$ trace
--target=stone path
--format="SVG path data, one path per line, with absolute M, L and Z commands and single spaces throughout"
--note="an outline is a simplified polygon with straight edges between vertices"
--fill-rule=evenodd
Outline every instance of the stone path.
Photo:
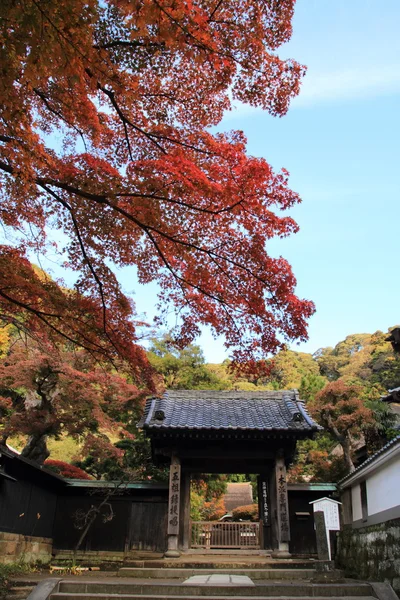
M 222 574 L 207 574 L 203 575 L 199 575 L 193 576 L 185 580 L 181 585 L 192 586 L 229 586 L 255 586 L 254 582 L 247 576 L 240 575 Z

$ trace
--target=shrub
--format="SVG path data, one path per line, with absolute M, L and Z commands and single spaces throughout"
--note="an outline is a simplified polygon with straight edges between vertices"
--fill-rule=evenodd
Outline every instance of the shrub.
M 258 521 L 259 518 L 258 513 L 258 504 L 249 504 L 251 505 L 242 506 L 235 508 L 232 512 L 234 522 L 240 520 L 249 521 Z
M 219 519 L 226 514 L 226 509 L 225 504 L 223 498 L 214 499 L 209 502 L 204 502 L 201 512 L 202 520 L 209 521 L 215 521 Z
M 89 480 L 93 478 L 82 469 L 78 467 L 65 462 L 59 460 L 47 459 L 43 465 L 58 474 L 66 478 L 75 479 L 82 479 Z

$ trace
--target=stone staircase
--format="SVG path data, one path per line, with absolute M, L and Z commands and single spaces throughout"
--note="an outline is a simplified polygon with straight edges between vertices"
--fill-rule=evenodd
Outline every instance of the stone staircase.
M 5 594 L 5 600 L 26 600 L 34 588 L 36 584 L 31 582 L 22 582 L 18 585 L 12 585 L 10 590 Z M 2 598 L 1 594 L 0 598 Z
M 208 586 L 204 585 L 185 586 L 180 583 L 172 583 L 168 581 L 115 582 L 93 581 L 89 582 L 65 580 L 58 583 L 58 589 L 50 595 L 50 600 L 149 600 L 181 600 L 186 597 L 192 600 L 224 600 L 230 598 L 236 598 L 236 600 L 257 600 L 268 598 L 281 598 L 299 600 L 311 598 L 315 600 L 338 599 L 344 600 L 356 598 L 360 600 L 372 600 L 377 598 L 369 584 L 359 583 L 322 584 L 300 583 L 272 583 L 268 584 L 260 583 L 250 586 L 243 585 L 237 586 L 224 584 Z
M 244 564 L 240 562 L 225 563 L 220 561 L 219 563 L 209 564 L 193 563 L 189 564 L 159 567 L 154 566 L 126 567 L 120 569 L 118 573 L 118 577 L 125 577 L 135 579 L 150 579 L 155 580 L 160 579 L 177 580 L 184 581 L 190 577 L 208 574 L 228 575 L 233 574 L 242 576 L 246 576 L 255 581 L 265 580 L 270 581 L 295 581 L 311 579 L 315 576 L 315 569 L 310 565 L 292 568 L 283 565 L 278 567 L 275 564 L 271 565 L 263 565 L 251 563 Z
M 286 560 L 273 560 L 262 558 L 232 556 L 232 557 L 197 557 L 184 557 L 175 561 L 157 560 L 137 560 L 129 567 L 120 568 L 118 572 L 110 573 L 103 572 L 87 575 L 48 579 L 42 582 L 34 592 L 36 600 L 220 600 L 231 598 L 238 600 L 260 600 L 266 598 L 288 600 L 397 600 L 389 585 L 389 594 L 380 594 L 379 587 L 375 584 L 343 579 L 340 571 L 322 572 L 316 568 L 318 561 Z M 41 585 L 43 592 L 39 590 Z

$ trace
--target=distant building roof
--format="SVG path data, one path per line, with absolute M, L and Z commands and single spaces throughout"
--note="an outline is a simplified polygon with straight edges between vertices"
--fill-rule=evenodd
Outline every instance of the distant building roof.
M 390 334 L 386 339 L 386 341 L 390 341 L 392 345 L 394 351 L 400 353 L 400 327 L 396 327 L 391 330 Z
M 386 395 L 381 396 L 381 400 L 389 404 L 392 411 L 396 416 L 396 422 L 393 426 L 394 429 L 400 430 L 400 387 L 389 390 Z
M 392 403 L 400 403 L 400 387 L 398 387 L 387 391 L 389 392 L 385 395 L 381 396 L 381 400 L 385 402 Z
M 173 433 L 181 430 L 198 431 L 222 430 L 226 432 L 232 431 L 265 432 L 284 432 L 299 436 L 312 433 L 322 428 L 312 420 L 299 398 L 296 390 L 256 391 L 172 390 L 165 393 L 163 397 L 147 399 L 144 414 L 138 426 L 152 433 Z
M 225 505 L 227 511 L 231 511 L 236 508 L 240 506 L 244 506 L 249 505 L 253 503 L 253 493 L 251 483 L 247 482 L 237 483 L 231 482 L 227 484 L 227 490 L 223 497 Z

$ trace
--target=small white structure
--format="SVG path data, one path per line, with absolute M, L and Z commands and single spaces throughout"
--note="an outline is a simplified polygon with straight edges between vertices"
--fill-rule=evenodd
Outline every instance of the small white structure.
M 309 503 L 313 506 L 314 513 L 321 511 L 324 513 L 325 523 L 327 536 L 329 556 L 329 560 L 331 560 L 331 556 L 330 531 L 340 531 L 339 505 L 342 503 L 327 497 L 323 497 L 323 498 L 315 500 Z
M 313 507 L 314 512 L 320 511 L 324 512 L 326 529 L 339 531 L 340 529 L 339 508 L 338 508 L 341 503 L 333 499 L 326 497 L 310 502 Z
M 344 523 L 356 528 L 379 524 L 394 519 L 400 518 L 400 436 L 397 436 L 379 451 L 369 458 L 354 471 L 341 480 L 338 484 L 342 493 Z

